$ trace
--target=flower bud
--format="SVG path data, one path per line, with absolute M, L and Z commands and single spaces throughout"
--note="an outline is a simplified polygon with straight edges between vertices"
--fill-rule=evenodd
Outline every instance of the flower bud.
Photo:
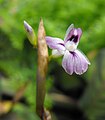
M 24 25 L 26 33 L 27 36 L 31 44 L 36 47 L 37 43 L 37 39 L 33 29 L 26 21 L 24 21 Z

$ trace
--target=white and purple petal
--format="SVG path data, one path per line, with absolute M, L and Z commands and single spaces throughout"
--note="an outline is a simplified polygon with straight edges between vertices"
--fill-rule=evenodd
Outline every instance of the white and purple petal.
M 77 46 L 80 40 L 80 38 L 82 34 L 82 30 L 80 28 L 76 29 L 76 27 L 73 31 L 73 35 L 71 36 L 70 40 L 76 44 Z
M 90 66 L 90 63 L 88 59 L 83 53 L 78 50 L 75 50 L 74 63 L 74 71 L 75 73 L 80 75 L 87 71 L 88 67 L 89 64 Z
M 65 35 L 64 40 L 65 41 L 66 41 L 71 31 L 74 27 L 74 24 L 71 24 L 68 28 Z
M 74 59 L 74 69 L 73 69 L 75 73 L 80 75 L 81 73 L 82 75 L 82 63 L 80 58 L 75 52 Z
M 62 66 L 67 73 L 71 75 L 73 74 L 73 73 L 74 59 L 72 53 L 71 53 L 67 50 L 66 49 L 62 62 Z
M 82 34 L 82 30 L 80 28 L 76 28 L 78 29 L 71 27 L 73 28 L 69 30 L 71 31 L 67 32 L 67 33 L 64 40 L 65 44 L 69 41 L 70 41 L 74 42 L 77 46 L 78 45 L 80 38 Z
M 78 43 L 81 37 L 82 33 L 82 32 L 81 28 L 79 28 L 77 29 L 78 39 Z
M 75 53 L 76 53 L 81 56 L 82 56 L 82 57 L 86 62 L 86 63 L 90 65 L 91 63 L 90 62 L 84 53 L 78 49 L 76 49 Z
M 82 74 L 87 71 L 88 67 L 89 64 L 90 66 L 90 63 L 88 59 L 83 53 L 78 50 L 75 50 L 75 52 L 69 52 L 67 49 L 66 51 L 63 58 L 62 62 L 62 66 L 67 73 L 71 75 L 74 73 L 81 75 Z
M 64 52 L 66 51 L 60 51 L 62 50 L 58 51 L 57 49 L 53 49 L 52 52 L 52 57 L 59 57 L 63 55 L 64 55 Z
M 64 43 L 64 41 L 63 40 L 59 38 L 51 37 L 47 36 L 46 38 L 46 42 L 49 47 L 49 48 L 54 49 L 61 50 L 65 50 Z
M 65 47 L 67 50 L 72 52 L 76 50 L 77 46 L 78 45 L 73 42 L 73 41 L 69 41 L 65 43 Z

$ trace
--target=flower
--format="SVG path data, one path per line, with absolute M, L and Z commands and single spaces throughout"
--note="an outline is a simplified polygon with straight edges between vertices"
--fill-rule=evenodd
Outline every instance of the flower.
M 79 45 L 80 38 L 82 34 L 82 30 L 79 28 L 76 29 L 72 23 L 67 30 L 66 33 L 64 40 L 64 42 L 62 39 L 53 37 L 46 36 L 46 42 L 49 47 L 49 48 L 53 49 L 52 52 L 52 56 L 55 57 L 61 56 L 64 55 L 62 62 L 62 66 L 67 73 L 71 75 L 74 73 L 81 75 L 82 74 L 87 71 L 88 67 L 89 64 L 90 66 L 90 63 L 88 59 L 81 51 L 77 49 L 78 43 Z

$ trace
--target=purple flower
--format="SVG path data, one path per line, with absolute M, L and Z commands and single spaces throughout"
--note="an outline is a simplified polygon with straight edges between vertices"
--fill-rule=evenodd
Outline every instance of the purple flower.
M 90 66 L 90 63 L 88 59 L 81 51 L 77 49 L 78 43 L 79 45 L 80 38 L 82 34 L 82 30 L 79 28 L 76 29 L 72 23 L 67 30 L 66 33 L 64 40 L 63 42 L 63 40 L 59 38 L 51 37 L 47 36 L 46 39 L 47 44 L 49 47 L 50 48 L 54 50 L 52 50 L 52 54 L 55 58 L 56 57 L 64 55 L 62 62 L 62 66 L 67 73 L 71 75 L 71 74 L 75 73 L 80 75 L 87 71 L 88 67 L 89 64 Z

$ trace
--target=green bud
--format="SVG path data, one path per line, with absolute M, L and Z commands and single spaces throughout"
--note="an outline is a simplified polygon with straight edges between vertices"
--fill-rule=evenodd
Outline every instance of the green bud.
M 33 29 L 26 21 L 24 21 L 24 25 L 27 36 L 31 44 L 36 47 L 37 45 L 37 39 Z

